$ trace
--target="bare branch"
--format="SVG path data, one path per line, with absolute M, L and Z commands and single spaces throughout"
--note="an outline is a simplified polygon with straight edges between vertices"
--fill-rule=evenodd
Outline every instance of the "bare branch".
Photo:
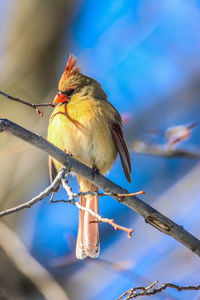
M 52 107 L 56 106 L 54 104 L 50 102 L 50 103 L 37 104 L 33 104 L 29 102 L 23 100 L 19 98 L 14 97 L 7 94 L 2 91 L 0 91 L 0 94 L 7 98 L 8 100 L 15 101 L 28 106 L 36 110 L 36 112 L 41 116 L 39 117 L 43 117 L 43 114 L 40 110 L 39 111 L 37 107 L 41 107 L 48 106 Z
M 157 294 L 169 287 L 170 288 L 176 289 L 177 291 L 196 290 L 200 290 L 200 285 L 190 286 L 191 285 L 184 286 L 180 286 L 170 283 L 163 283 L 160 287 L 153 289 L 153 288 L 158 282 L 157 280 L 147 287 L 138 287 L 132 288 L 124 293 L 119 297 L 115 300 L 126 300 L 138 297 L 139 296 L 149 296 Z
M 123 198 L 124 197 L 136 197 L 138 195 L 142 195 L 146 193 L 143 191 L 141 191 L 133 193 L 126 194 L 114 193 L 97 193 L 89 191 L 87 192 L 80 192 L 76 194 L 72 194 L 74 195 L 74 197 L 84 196 L 89 194 L 101 196 L 101 197 L 106 196 L 112 196 L 110 197 L 114 196 L 113 197 L 115 196 Z
M 73 201 L 74 199 L 74 195 L 71 188 L 68 184 L 66 180 L 63 178 L 62 177 L 61 181 L 64 188 L 68 194 L 69 198 L 68 203 L 71 203 L 78 207 L 78 209 L 83 210 L 81 211 L 86 211 L 95 218 L 97 219 L 97 222 L 102 222 L 107 223 L 114 227 L 115 230 L 121 230 L 127 232 L 127 237 L 130 238 L 133 232 L 133 229 L 127 228 L 123 226 L 116 224 L 113 219 L 111 219 L 105 218 L 94 212 L 93 210 L 82 206 L 79 202 Z M 61 202 L 58 200 L 56 201 L 51 201 L 54 202 Z
M 107 196 L 117 196 L 121 198 L 128 197 L 137 197 L 135 196 L 145 194 L 145 192 L 144 191 L 140 191 L 138 192 L 125 194 L 113 193 L 103 193 L 91 192 L 91 191 L 75 193 L 72 192 L 72 188 L 68 185 L 68 181 L 66 180 L 61 179 L 62 184 L 68 195 L 69 199 L 69 201 L 74 201 L 75 198 L 82 196 L 90 195 Z
M 164 145 L 154 144 L 148 144 L 143 141 L 137 141 L 133 143 L 133 144 L 130 148 L 130 150 L 134 151 L 134 153 L 149 155 L 160 156 L 169 158 L 180 157 L 186 157 L 195 159 L 199 159 L 200 157 L 200 152 L 196 151 L 190 151 L 185 149 L 175 148 L 169 146 L 165 144 Z
M 69 199 L 67 200 L 58 200 L 54 201 L 51 199 L 51 203 L 63 202 L 68 203 L 75 205 L 80 209 L 86 211 L 96 218 L 99 222 L 102 222 L 107 223 L 114 227 L 115 230 L 121 230 L 127 232 L 127 237 L 130 238 L 133 232 L 133 230 L 120 225 L 116 224 L 113 219 L 104 218 L 97 214 L 92 210 L 82 206 L 77 202 L 74 201 L 74 198 L 84 195 L 84 196 L 90 194 L 97 194 L 101 196 L 109 196 L 113 194 L 109 193 L 95 193 L 88 191 L 89 192 L 80 193 L 74 194 L 76 193 L 72 193 L 72 190 L 67 181 L 64 177 L 69 170 L 65 167 L 63 166 L 59 171 L 56 177 L 50 186 L 49 186 L 43 191 L 41 193 L 30 200 L 22 204 L 7 210 L 0 212 L 0 217 L 11 214 L 24 209 L 32 207 L 35 204 L 42 200 L 46 197 L 51 193 L 53 193 L 60 184 L 62 182 L 63 187 L 64 187 L 67 192 Z M 116 197 L 116 195 L 121 197 L 130 196 L 135 196 L 139 194 L 144 194 L 144 190 L 139 192 L 130 194 L 114 194 Z
M 10 209 L 5 210 L 1 212 L 0 213 L 0 217 L 11 214 L 24 209 L 29 208 L 38 202 L 42 200 L 46 197 L 52 192 L 54 192 L 59 185 L 62 177 L 68 172 L 68 169 L 66 168 L 62 168 L 58 173 L 56 177 L 50 186 L 49 186 L 43 191 L 41 193 L 30 200 L 29 201 L 17 206 Z
M 70 169 L 72 171 L 86 178 L 107 193 L 124 194 L 128 194 L 128 191 L 112 182 L 108 179 L 100 174 L 94 174 L 93 170 L 75 159 L 67 154 L 63 151 L 47 141 L 43 138 L 6 119 L 0 119 L 0 131 L 7 131 L 42 150 Z M 172 237 L 178 241 L 192 251 L 197 255 L 200 256 L 200 241 L 181 226 L 177 224 L 146 203 L 140 199 L 136 197 L 125 197 L 111 196 L 130 208 L 139 214 L 144 218 L 146 222 L 150 224 L 162 232 Z
M 107 223 L 114 227 L 115 230 L 121 230 L 127 232 L 128 234 L 127 233 L 128 238 L 130 238 L 132 234 L 133 230 L 120 225 L 116 224 L 113 219 L 104 218 L 99 215 L 94 213 L 95 212 L 90 209 L 86 208 L 82 206 L 78 203 L 74 201 L 74 198 L 84 195 L 93 194 L 97 194 L 101 196 L 109 196 L 113 194 L 109 193 L 95 193 L 88 191 L 89 192 L 80 193 L 76 193 L 78 194 L 72 193 L 71 187 L 67 184 L 67 180 L 63 178 L 69 170 L 65 167 L 63 166 L 59 171 L 56 177 L 50 186 L 49 186 L 43 191 L 41 193 L 30 200 L 22 204 L 12 208 L 0 212 L 0 217 L 11 214 L 24 209 L 29 208 L 35 204 L 42 200 L 46 197 L 51 193 L 55 193 L 54 192 L 60 184 L 62 182 L 63 185 L 68 194 L 69 198 L 69 200 L 59 200 L 53 201 L 51 197 L 50 201 L 53 203 L 61 202 L 70 203 L 76 205 L 79 209 L 84 210 L 88 212 L 94 216 L 99 222 L 102 222 Z M 116 195 L 121 197 L 130 196 L 135 196 L 139 194 L 144 194 L 144 190 L 139 192 L 130 194 L 114 194 L 116 197 Z

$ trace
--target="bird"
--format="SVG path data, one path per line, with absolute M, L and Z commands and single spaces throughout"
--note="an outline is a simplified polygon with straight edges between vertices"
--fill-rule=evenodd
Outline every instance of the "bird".
M 89 167 L 103 175 L 110 170 L 118 155 L 119 154 L 126 179 L 131 183 L 131 162 L 127 146 L 125 142 L 122 127 L 122 120 L 120 114 L 108 100 L 105 92 L 98 81 L 81 73 L 80 68 L 77 64 L 77 60 L 74 55 L 70 54 L 65 68 L 58 85 L 58 91 L 54 100 L 55 107 L 49 119 L 47 140 Z M 79 197 L 79 202 L 86 210 L 79 210 L 79 223 L 76 247 L 76 259 L 83 259 L 87 257 L 95 258 L 98 257 L 100 249 L 98 221 L 86 209 L 91 209 L 98 215 L 98 187 L 85 178 L 77 174 L 76 176 L 79 186 L 79 192 L 94 192 L 94 194 L 90 194 Z M 52 157 L 49 157 L 49 169 L 50 181 L 53 181 L 62 165 Z

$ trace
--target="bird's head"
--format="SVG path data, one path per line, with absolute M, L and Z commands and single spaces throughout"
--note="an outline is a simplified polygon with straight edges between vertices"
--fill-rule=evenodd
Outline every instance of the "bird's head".
M 54 103 L 67 103 L 75 94 L 79 96 L 80 98 L 86 96 L 91 96 L 95 98 L 106 98 L 106 95 L 101 86 L 95 79 L 91 78 L 80 73 L 80 67 L 75 64 L 77 60 L 73 55 L 69 55 L 69 60 L 68 58 L 67 64 L 59 82 L 58 87 L 58 92 L 54 100 Z

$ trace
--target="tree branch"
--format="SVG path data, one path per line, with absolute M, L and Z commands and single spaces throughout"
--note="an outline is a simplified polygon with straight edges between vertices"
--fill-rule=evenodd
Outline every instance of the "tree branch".
M 132 288 L 124 293 L 119 297 L 115 300 L 126 300 L 138 297 L 139 296 L 149 296 L 157 294 L 169 287 L 177 290 L 177 291 L 196 290 L 200 290 L 200 285 L 190 286 L 189 285 L 185 286 L 180 286 L 170 283 L 164 283 L 159 287 L 155 289 L 152 288 L 159 282 L 157 280 L 147 287 L 138 287 Z
M 63 151 L 47 141 L 39 135 L 35 134 L 12 122 L 6 119 L 0 119 L 0 131 L 7 131 L 42 150 L 70 169 L 72 171 L 86 178 L 97 186 L 103 190 L 108 193 L 124 194 L 128 194 L 128 191 L 112 182 L 108 179 L 100 174 L 94 174 L 93 170 L 88 167 L 67 154 Z M 192 251 L 197 255 L 200 256 L 200 241 L 195 237 L 184 229 L 182 226 L 178 225 L 174 222 L 137 197 L 124 197 L 112 196 L 113 198 L 127 206 L 138 213 L 144 218 L 146 222 L 150 224 L 162 232 L 172 237 L 178 241 Z
M 149 155 L 160 156 L 169 158 L 180 157 L 184 157 L 196 159 L 200 159 L 200 152 L 198 151 L 190 151 L 185 149 L 177 148 L 170 147 L 170 146 L 166 144 L 162 145 L 156 144 L 148 144 L 142 141 L 137 141 L 133 143 L 133 145 L 129 148 L 135 153 L 147 155 Z
M 116 224 L 113 219 L 111 219 L 105 218 L 96 213 L 91 209 L 84 207 L 78 202 L 75 202 L 74 199 L 74 195 L 72 192 L 71 188 L 68 184 L 67 180 L 66 180 L 63 178 L 61 179 L 62 185 L 66 191 L 69 197 L 69 201 L 68 202 L 73 204 L 77 206 L 79 210 L 86 211 L 91 215 L 97 219 L 97 222 L 103 222 L 111 225 L 116 230 L 121 230 L 127 232 L 127 237 L 130 238 L 133 232 L 133 229 L 127 228 L 123 226 Z M 59 200 L 57 201 L 53 201 L 55 202 L 59 202 Z
M 11 214 L 24 209 L 29 208 L 38 202 L 42 200 L 46 197 L 51 193 L 54 192 L 60 183 L 61 182 L 61 178 L 68 172 L 68 169 L 64 168 L 60 169 L 55 179 L 50 186 L 49 186 L 43 191 L 38 195 L 33 198 L 29 201 L 20 205 L 17 206 L 10 209 L 5 210 L 1 212 L 0 213 L 0 217 Z
M 36 112 L 41 116 L 39 117 L 43 117 L 43 113 L 39 110 L 38 109 L 37 107 L 41 107 L 48 106 L 52 107 L 56 106 L 52 103 L 35 104 L 33 104 L 29 102 L 23 100 L 19 98 L 14 97 L 7 94 L 2 91 L 0 91 L 0 94 L 7 98 L 8 100 L 15 101 L 28 106 L 36 110 Z
M 51 193 L 55 194 L 54 193 L 59 185 L 62 183 L 62 184 L 68 195 L 69 199 L 67 200 L 57 200 L 53 201 L 53 196 L 50 200 L 51 203 L 56 203 L 60 202 L 69 203 L 74 205 L 78 207 L 77 208 L 81 210 L 86 211 L 96 218 L 99 222 L 102 222 L 107 223 L 114 227 L 115 230 L 121 230 L 127 232 L 127 237 L 130 238 L 133 232 L 133 230 L 120 225 L 116 224 L 113 219 L 104 218 L 98 214 L 97 214 L 92 210 L 82 206 L 77 202 L 75 200 L 77 197 L 90 194 L 97 194 L 100 196 L 109 196 L 113 194 L 107 193 L 95 193 L 88 191 L 89 192 L 79 193 L 72 193 L 72 188 L 68 185 L 68 181 L 63 177 L 69 172 L 68 168 L 67 168 L 63 166 L 58 172 L 57 176 L 56 177 L 52 183 L 46 189 L 36 196 L 30 200 L 24 203 L 12 208 L 0 212 L 0 217 L 14 213 L 18 211 L 32 207 L 35 204 L 42 200 L 46 197 Z M 134 196 L 138 194 L 144 194 L 144 190 L 140 192 L 130 194 Z M 126 197 L 124 196 L 129 196 L 129 194 L 120 194 L 117 196 Z M 114 194 L 115 196 L 118 194 Z

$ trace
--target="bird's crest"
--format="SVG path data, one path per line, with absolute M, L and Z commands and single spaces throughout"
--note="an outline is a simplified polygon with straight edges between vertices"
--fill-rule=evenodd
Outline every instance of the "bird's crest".
M 69 76 L 74 75 L 78 73 L 80 69 L 80 67 L 76 65 L 76 63 L 77 59 L 71 54 L 70 53 L 69 58 L 67 62 L 67 64 L 64 71 L 65 76 Z

